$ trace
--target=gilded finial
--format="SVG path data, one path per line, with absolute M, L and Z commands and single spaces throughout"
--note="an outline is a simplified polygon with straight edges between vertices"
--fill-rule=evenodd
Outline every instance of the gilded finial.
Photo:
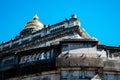
M 33 18 L 33 20 L 38 20 L 39 18 L 37 15 L 37 13 Z
M 25 25 L 25 29 L 28 28 L 32 28 L 30 27 L 34 28 L 39 29 L 37 28 L 42 29 L 44 27 L 42 23 L 37 19 L 39 19 L 37 15 L 37 13 L 33 18 L 33 20 L 26 23 L 28 24 Z

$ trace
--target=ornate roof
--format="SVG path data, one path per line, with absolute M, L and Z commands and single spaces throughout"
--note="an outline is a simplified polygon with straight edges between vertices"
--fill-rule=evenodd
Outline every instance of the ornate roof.
M 38 20 L 39 18 L 36 14 L 33 18 L 33 20 L 28 22 L 25 26 L 25 30 L 27 28 L 31 28 L 42 29 L 43 28 L 43 24 Z

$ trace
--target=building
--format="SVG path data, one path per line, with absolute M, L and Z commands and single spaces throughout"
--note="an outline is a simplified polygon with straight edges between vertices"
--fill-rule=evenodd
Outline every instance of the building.
M 28 22 L 20 33 L 20 35 L 15 37 L 15 39 L 9 41 L 4 43 L 0 44 L 0 80 L 120 80 L 120 47 L 110 46 L 99 44 L 98 40 L 89 36 L 84 30 L 81 26 L 80 22 L 76 15 L 72 15 L 70 19 L 66 19 L 63 21 L 53 25 L 44 25 L 38 20 L 38 16 L 36 15 L 35 15 L 32 21 Z

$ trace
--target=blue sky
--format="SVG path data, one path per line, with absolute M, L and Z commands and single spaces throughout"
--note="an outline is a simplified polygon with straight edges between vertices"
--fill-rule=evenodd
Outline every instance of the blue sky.
M 32 19 L 35 14 L 38 14 L 39 18 L 40 21 L 44 24 L 54 24 L 61 21 L 65 20 L 66 18 L 70 18 L 72 14 L 77 14 L 77 15 L 81 22 L 83 28 L 87 31 L 90 36 L 95 37 L 99 40 L 100 43 L 107 45 L 115 46 L 119 46 L 120 44 L 120 0 L 0 0 L 0 29 L 1 27 L 0 34 L 0 44 L 2 41 L 4 42 L 8 41 L 15 37 L 17 35 L 19 35 L 19 33 L 24 27 L 26 23 Z

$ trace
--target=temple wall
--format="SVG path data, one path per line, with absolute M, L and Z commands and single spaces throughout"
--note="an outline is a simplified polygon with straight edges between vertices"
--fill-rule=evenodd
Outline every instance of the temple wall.
M 52 72 L 46 72 L 38 73 L 31 75 L 27 75 L 21 76 L 14 78 L 10 78 L 6 80 L 60 80 L 60 75 L 57 73 L 53 71 L 54 72 L 50 71 Z
M 66 69 L 61 69 L 57 70 L 54 72 L 55 71 L 51 72 L 53 71 L 49 72 L 40 73 L 38 74 L 39 73 L 32 75 L 27 75 L 21 76 L 14 78 L 10 78 L 6 80 L 120 80 L 120 75 L 113 74 L 105 73 L 102 74 L 98 72 L 95 70 L 90 70 L 84 69 L 86 70 L 81 70 L 77 68 L 64 68 Z

